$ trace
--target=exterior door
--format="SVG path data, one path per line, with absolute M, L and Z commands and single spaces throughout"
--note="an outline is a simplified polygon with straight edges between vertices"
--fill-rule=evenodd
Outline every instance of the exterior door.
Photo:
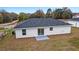
M 38 28 L 38 35 L 44 35 L 44 29 L 40 28 L 39 30 Z

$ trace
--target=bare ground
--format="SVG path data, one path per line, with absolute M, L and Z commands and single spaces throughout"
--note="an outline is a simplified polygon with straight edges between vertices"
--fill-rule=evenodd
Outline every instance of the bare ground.
M 74 42 L 77 40 L 78 40 L 79 40 L 79 28 L 72 28 L 72 33 L 71 34 L 57 35 L 52 36 L 54 35 L 50 36 L 48 36 L 49 38 L 49 40 L 40 41 L 36 41 L 35 38 L 30 38 L 20 39 L 16 39 L 15 36 L 12 36 L 8 38 L 6 38 L 0 41 L 0 50 L 3 51 L 75 51 L 79 50 L 79 46 L 78 48 L 79 44 L 73 43 Z M 76 42 L 79 43 L 78 41 Z

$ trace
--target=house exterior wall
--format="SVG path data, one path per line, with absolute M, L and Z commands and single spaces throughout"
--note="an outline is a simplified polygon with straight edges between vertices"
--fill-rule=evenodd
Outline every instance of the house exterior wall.
M 79 15 L 75 15 L 75 16 L 72 17 L 74 18 L 79 18 Z
M 77 23 L 77 27 L 79 27 L 79 20 Z
M 38 28 L 44 28 L 44 35 L 51 35 L 62 34 L 71 33 L 71 26 L 70 25 L 67 25 L 63 26 L 56 26 L 44 27 L 38 27 L 26 28 L 26 35 L 22 35 L 22 28 L 18 29 L 15 29 L 16 37 L 17 38 L 21 38 L 30 37 L 34 37 L 38 36 Z M 53 31 L 50 31 L 50 27 L 53 27 Z
M 79 21 L 74 21 L 71 20 L 67 21 L 70 25 L 71 23 L 73 27 L 79 27 Z

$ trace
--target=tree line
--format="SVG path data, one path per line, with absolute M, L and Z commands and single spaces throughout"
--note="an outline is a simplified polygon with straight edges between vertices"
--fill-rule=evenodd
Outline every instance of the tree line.
M 21 21 L 26 20 L 30 18 L 48 18 L 61 19 L 71 19 L 73 15 L 72 11 L 68 8 L 66 7 L 62 7 L 64 8 L 59 8 L 52 11 L 52 9 L 50 7 L 45 14 L 43 11 L 44 10 L 38 10 L 35 12 L 31 14 L 30 13 L 26 13 L 22 12 L 18 14 L 17 14 L 13 12 L 11 13 L 4 10 L 0 11 L 0 23 L 5 23 L 10 22 L 16 20 L 17 20 Z

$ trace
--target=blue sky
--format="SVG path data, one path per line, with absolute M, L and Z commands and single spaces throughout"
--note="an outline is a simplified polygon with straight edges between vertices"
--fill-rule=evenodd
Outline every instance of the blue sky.
M 31 13 L 35 12 L 37 10 L 42 9 L 46 14 L 47 9 L 50 8 L 52 9 L 52 12 L 55 8 L 59 8 L 57 7 L 0 7 L 0 10 L 4 9 L 5 10 L 9 12 L 21 13 L 19 12 Z M 70 8 L 72 12 L 77 12 L 75 13 L 79 12 L 79 7 L 68 7 Z

